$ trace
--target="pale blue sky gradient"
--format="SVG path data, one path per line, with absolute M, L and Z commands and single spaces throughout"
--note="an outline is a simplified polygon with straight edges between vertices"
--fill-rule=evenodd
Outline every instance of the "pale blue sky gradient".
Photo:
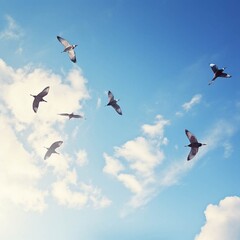
M 235 219 L 226 219 L 226 225 L 215 225 L 234 240 L 240 238 L 240 198 L 239 181 L 240 157 L 239 138 L 240 110 L 240 53 L 239 49 L 240 35 L 239 1 L 235 0 L 222 0 L 218 1 L 164 0 L 138 1 L 134 0 L 48 1 L 44 0 L 40 2 L 27 1 L 0 0 L 0 58 L 7 66 L 1 68 L 0 81 L 2 86 L 0 102 L 0 122 L 9 124 L 17 140 L 32 157 L 35 167 L 42 173 L 33 186 L 49 193 L 43 198 L 46 206 L 42 212 L 32 210 L 27 203 L 13 202 L 11 196 L 15 194 L 0 194 L 0 223 L 2 218 L 6 220 L 0 230 L 0 239 L 9 240 L 63 240 L 67 239 L 100 240 L 117 239 L 180 240 L 202 240 L 201 228 L 207 226 L 202 232 L 210 239 L 215 239 L 204 214 L 208 206 L 216 205 L 216 212 L 212 211 L 212 215 L 219 219 L 218 213 L 224 205 L 231 212 L 236 212 Z M 26 105 L 26 115 L 31 117 L 21 124 L 26 128 L 30 123 L 31 129 L 20 130 L 13 105 L 7 105 L 6 101 L 14 102 L 14 96 L 8 94 L 8 66 L 14 71 L 27 69 L 25 75 L 31 81 L 31 73 L 37 68 L 50 75 L 42 80 L 50 86 L 49 103 L 41 103 L 40 110 L 44 111 L 51 103 L 51 96 L 57 96 L 56 101 L 61 101 L 70 108 L 85 115 L 86 120 L 65 120 L 56 114 L 56 121 L 51 127 L 53 136 L 63 137 L 64 143 L 59 149 L 60 155 L 54 156 L 55 162 L 49 165 L 41 159 L 41 149 L 55 138 L 51 138 L 41 144 L 44 138 L 34 138 L 31 146 L 29 139 L 35 126 L 31 119 L 46 125 L 41 114 L 33 115 L 31 105 Z M 53 171 L 58 165 L 58 159 L 68 159 L 69 171 L 77 176 L 77 184 L 69 185 L 69 190 L 78 192 L 79 182 L 97 189 L 89 190 L 89 202 L 81 208 L 63 203 L 52 192 L 54 184 L 66 178 L 68 171 L 59 174 Z M 207 143 L 193 160 L 187 162 L 188 148 L 184 147 L 188 142 L 184 129 L 190 130 L 196 135 L 199 141 Z M 58 34 L 73 44 L 79 44 L 76 48 L 77 61 L 75 65 L 69 60 L 67 54 L 61 52 L 63 48 L 56 38 Z M 225 71 L 233 76 L 229 79 L 218 78 L 211 86 L 207 85 L 213 76 L 209 63 L 214 63 L 221 67 L 227 67 Z M 123 116 L 119 116 L 112 108 L 106 107 L 108 90 L 112 91 L 123 111 Z M 123 166 L 115 175 L 106 171 L 106 157 L 114 159 Z M 82 88 L 68 80 L 68 74 L 74 72 L 75 79 L 85 79 L 84 86 L 89 96 L 81 97 Z M 81 150 L 86 151 L 87 161 L 81 166 L 75 161 L 76 153 Z M 41 75 L 35 74 L 37 88 L 26 90 L 25 95 L 34 94 L 41 85 Z M 141 172 L 134 168 L 141 163 L 141 152 L 147 164 Z M 100 205 L 100 197 L 107 198 L 106 206 L 94 206 L 95 199 Z M 141 147 L 137 148 L 142 140 L 152 156 L 147 155 Z M 151 134 L 143 129 L 146 125 L 156 132 Z M 138 181 L 139 185 L 130 180 L 127 175 L 134 176 Z M 54 120 L 50 113 L 46 118 L 47 124 Z M 17 79 L 18 74 L 14 78 L 14 86 L 25 77 Z M 72 101 L 70 92 L 75 90 L 76 99 Z M 134 199 L 140 205 L 136 207 L 129 203 Z M 54 91 L 54 85 L 59 90 L 60 96 Z M 223 232 L 219 231 L 222 238 L 216 239 L 225 240 Z M 2 137 L 1 144 L 9 140 Z M 184 104 L 190 104 L 188 109 L 184 108 Z M 230 226 L 238 226 L 234 231 Z M 59 82 L 52 76 L 58 76 Z M 19 179 L 10 178 L 14 182 Z

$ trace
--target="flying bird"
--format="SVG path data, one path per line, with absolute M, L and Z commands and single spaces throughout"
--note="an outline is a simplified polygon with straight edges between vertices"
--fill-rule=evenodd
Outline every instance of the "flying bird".
M 50 157 L 52 153 L 60 154 L 57 152 L 56 153 L 56 148 L 60 147 L 63 142 L 64 141 L 58 141 L 54 142 L 48 149 L 47 147 L 47 151 L 44 157 L 44 161 L 45 160 Z
M 186 147 L 191 147 L 190 153 L 189 154 L 187 160 L 191 160 L 197 153 L 198 152 L 198 148 L 204 145 L 207 145 L 203 143 L 199 143 L 197 139 L 191 132 L 186 129 L 185 128 L 185 132 L 190 142 L 190 144 L 185 146 Z
M 64 116 L 68 116 L 70 121 L 71 118 L 83 118 L 83 116 L 77 114 L 71 113 L 72 114 L 66 113 L 61 113 L 58 115 Z
M 226 73 L 224 73 L 224 71 L 226 68 L 226 67 L 219 69 L 216 64 L 210 64 L 210 66 L 214 74 L 213 78 L 209 83 L 210 86 L 216 78 L 220 77 L 227 78 L 231 78 L 231 75 L 230 75 Z
M 68 42 L 68 41 L 63 38 L 59 36 L 57 36 L 57 38 L 59 41 L 64 47 L 64 48 L 63 52 L 67 52 L 71 61 L 75 63 L 76 63 L 76 55 L 74 49 L 74 48 L 78 46 L 79 45 L 73 45 Z
M 33 109 L 34 112 L 36 113 L 38 109 L 39 105 L 39 104 L 41 101 L 46 102 L 48 102 L 42 98 L 47 95 L 49 91 L 49 87 L 50 89 L 49 85 L 48 87 L 44 88 L 42 92 L 41 92 L 37 95 L 35 95 L 29 94 L 34 97 L 34 100 L 32 105 Z
M 120 107 L 117 103 L 119 100 L 119 99 L 116 100 L 115 101 L 114 96 L 111 91 L 108 91 L 108 97 L 109 101 L 107 105 L 105 106 L 112 106 L 116 111 L 119 115 L 122 115 L 122 111 Z

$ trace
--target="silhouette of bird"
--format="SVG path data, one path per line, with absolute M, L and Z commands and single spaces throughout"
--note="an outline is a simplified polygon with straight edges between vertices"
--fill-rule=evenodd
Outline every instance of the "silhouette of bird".
M 77 114 L 71 113 L 72 114 L 65 113 L 61 113 L 58 115 L 64 116 L 68 116 L 70 121 L 71 118 L 83 118 L 83 116 Z
M 49 91 L 49 87 L 50 89 L 49 85 L 48 87 L 44 88 L 42 92 L 41 92 L 37 95 L 35 95 L 29 94 L 34 97 L 34 100 L 32 106 L 34 112 L 36 113 L 38 109 L 39 105 L 39 103 L 43 101 L 44 102 L 48 102 L 42 98 L 47 95 Z
M 226 68 L 226 67 L 219 69 L 216 64 L 210 64 L 210 66 L 214 74 L 214 75 L 213 79 L 209 82 L 209 85 L 213 83 L 214 80 L 219 77 L 227 78 L 231 78 L 231 75 L 230 75 L 226 73 L 224 73 L 224 71 Z
M 104 106 L 112 106 L 119 115 L 122 115 L 122 111 L 120 107 L 117 103 L 120 99 L 115 100 L 114 97 L 114 96 L 111 91 L 108 91 L 108 97 L 109 101 L 107 105 Z
M 59 36 L 57 36 L 57 38 L 59 41 L 64 47 L 64 48 L 63 52 L 67 52 L 71 61 L 75 63 L 76 63 L 76 55 L 74 49 L 74 48 L 78 46 L 79 45 L 73 45 L 68 42 L 68 41 L 63 38 Z
M 47 151 L 44 157 L 44 161 L 45 160 L 50 157 L 52 153 L 60 154 L 57 152 L 56 153 L 56 148 L 60 147 L 63 142 L 64 141 L 58 141 L 54 142 L 48 149 L 47 147 Z
M 191 160 L 197 153 L 198 152 L 198 148 L 204 145 L 207 145 L 203 143 L 199 143 L 197 139 L 191 132 L 186 129 L 185 128 L 185 132 L 190 142 L 190 144 L 185 146 L 186 147 L 191 147 L 190 153 L 189 154 L 187 160 Z

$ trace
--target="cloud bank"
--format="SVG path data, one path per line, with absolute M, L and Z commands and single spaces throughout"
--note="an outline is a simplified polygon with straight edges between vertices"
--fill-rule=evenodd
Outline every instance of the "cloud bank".
M 64 112 L 77 112 L 82 111 L 84 102 L 90 98 L 89 92 L 87 88 L 87 81 L 83 76 L 81 69 L 77 67 L 72 68 L 64 78 L 60 75 L 53 73 L 51 70 L 28 65 L 22 68 L 15 69 L 7 65 L 4 61 L 0 59 L 0 82 L 1 86 L 0 107 L 0 128 L 3 137 L 0 140 L 1 149 L 0 154 L 0 187 L 2 190 L 0 194 L 0 203 L 10 203 L 23 206 L 27 210 L 42 212 L 47 208 L 48 203 L 46 197 L 52 196 L 60 205 L 79 208 L 90 206 L 95 208 L 104 207 L 110 204 L 110 201 L 102 194 L 101 189 L 93 185 L 79 181 L 75 167 L 76 165 L 81 166 L 87 163 L 87 152 L 83 149 L 75 149 L 76 154 L 70 155 L 64 147 L 64 143 L 72 136 L 64 132 L 65 124 L 69 119 L 60 117 L 57 113 Z M 34 113 L 32 109 L 33 98 L 29 94 L 37 94 L 47 86 L 50 86 L 50 91 L 46 97 L 47 103 L 40 103 L 38 112 Z M 63 140 L 62 146 L 58 149 L 59 155 L 54 154 L 44 162 L 43 158 L 46 150 L 44 147 L 49 147 L 53 142 L 59 140 Z M 46 187 L 42 184 L 49 176 L 52 180 Z
M 228 197 L 220 201 L 219 205 L 211 205 L 213 204 L 208 205 L 205 211 L 206 223 L 201 229 L 200 233 L 195 237 L 195 240 L 225 240 L 227 239 L 236 240 L 240 239 L 240 198 L 236 196 Z

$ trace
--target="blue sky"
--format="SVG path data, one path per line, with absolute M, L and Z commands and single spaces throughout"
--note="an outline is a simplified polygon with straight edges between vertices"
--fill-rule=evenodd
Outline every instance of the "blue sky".
M 239 1 L 192 1 L 188 0 L 130 1 L 121 0 L 111 1 L 44 1 L 40 2 L 2 0 L 0 11 L 0 81 L 1 85 L 0 108 L 1 149 L 0 154 L 0 239 L 15 240 L 85 239 L 90 240 L 100 239 L 199 240 L 210 240 L 240 239 L 239 140 L 240 106 L 239 71 Z M 184 129 L 194 132 L 200 142 L 207 143 L 190 162 L 186 160 L 190 149 L 184 147 L 188 142 Z M 77 64 L 72 63 L 56 38 L 57 34 L 76 45 Z M 32 97 L 28 94 L 37 94 L 47 86 L 51 88 L 45 99 L 49 102 L 40 104 L 38 113 L 32 111 Z M 218 78 L 211 86 L 207 85 L 213 76 L 209 63 L 214 63 L 221 67 L 227 67 L 225 71 L 233 76 L 229 79 Z M 123 111 L 123 116 L 118 115 L 111 107 L 106 107 L 108 90 L 112 91 Z M 44 162 L 45 147 L 61 139 L 64 144 L 58 149 L 59 155 L 53 155 Z M 86 119 L 67 119 L 56 114 L 61 112 L 72 112 L 84 115 Z

